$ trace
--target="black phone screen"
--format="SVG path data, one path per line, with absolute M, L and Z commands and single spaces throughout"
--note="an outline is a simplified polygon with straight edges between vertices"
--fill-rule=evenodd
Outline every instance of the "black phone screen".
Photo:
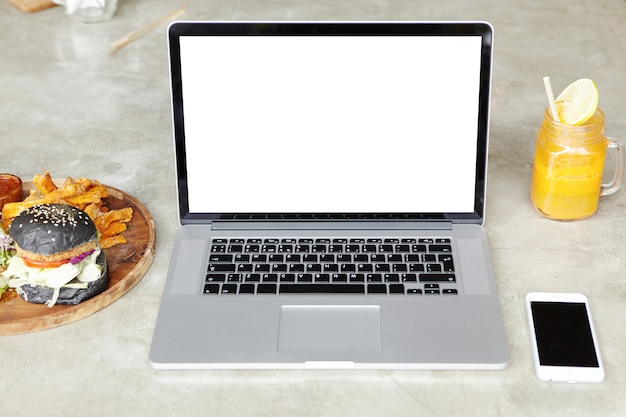
M 592 332 L 585 303 L 575 302 L 545 302 L 532 301 L 531 308 L 540 365 L 551 366 L 590 367 L 600 367 L 594 345 Z

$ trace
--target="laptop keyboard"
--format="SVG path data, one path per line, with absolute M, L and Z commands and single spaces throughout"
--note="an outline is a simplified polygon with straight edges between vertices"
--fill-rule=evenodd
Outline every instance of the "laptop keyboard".
M 213 239 L 204 288 L 204 294 L 372 294 L 454 295 L 458 293 L 450 238 L 399 238 L 395 239 L 349 238 L 320 239 L 286 238 L 249 238 L 245 239 Z

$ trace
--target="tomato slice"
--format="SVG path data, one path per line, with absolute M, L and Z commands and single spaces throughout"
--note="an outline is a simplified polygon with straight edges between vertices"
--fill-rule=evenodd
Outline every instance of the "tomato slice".
M 38 268 L 56 268 L 61 266 L 66 263 L 70 262 L 70 260 L 69 259 L 60 261 L 37 261 L 29 259 L 30 258 L 23 257 L 24 264 L 29 267 Z

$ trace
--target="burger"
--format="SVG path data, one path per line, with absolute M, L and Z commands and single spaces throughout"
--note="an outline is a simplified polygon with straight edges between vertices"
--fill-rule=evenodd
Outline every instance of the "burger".
M 7 269 L 2 273 L 8 280 L 9 285 L 27 302 L 45 304 L 50 307 L 56 304 L 69 305 L 76 305 L 99 294 L 108 288 L 109 275 L 104 252 L 100 250 L 98 234 L 93 222 L 85 212 L 75 207 L 62 204 L 39 204 L 26 209 L 12 220 L 9 230 L 9 235 L 14 241 L 15 253 L 9 260 Z

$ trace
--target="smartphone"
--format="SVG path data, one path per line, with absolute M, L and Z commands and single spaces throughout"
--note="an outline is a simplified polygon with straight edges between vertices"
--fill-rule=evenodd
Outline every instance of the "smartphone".
M 582 382 L 602 382 L 605 375 L 587 299 L 584 295 L 571 293 L 538 293 L 534 292 L 528 294 L 525 298 L 531 337 L 534 363 L 537 376 L 542 380 L 549 381 Z

